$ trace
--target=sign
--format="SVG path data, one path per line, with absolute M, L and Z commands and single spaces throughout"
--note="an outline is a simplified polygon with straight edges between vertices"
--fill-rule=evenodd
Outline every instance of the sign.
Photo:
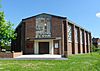
M 58 43 L 55 43 L 55 48 L 58 48 Z

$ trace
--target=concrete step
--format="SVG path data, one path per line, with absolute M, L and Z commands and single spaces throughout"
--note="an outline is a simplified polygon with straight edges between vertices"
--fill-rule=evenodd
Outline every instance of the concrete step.
M 51 55 L 45 54 L 43 55 L 22 55 L 15 58 L 62 58 L 61 55 Z

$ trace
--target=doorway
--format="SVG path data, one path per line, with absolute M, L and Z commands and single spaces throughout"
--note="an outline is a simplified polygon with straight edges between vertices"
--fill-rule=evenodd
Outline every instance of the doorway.
M 49 42 L 39 42 L 39 54 L 49 54 Z

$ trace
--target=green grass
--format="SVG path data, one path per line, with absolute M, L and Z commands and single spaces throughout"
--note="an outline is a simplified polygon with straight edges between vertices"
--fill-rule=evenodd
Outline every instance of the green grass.
M 83 54 L 70 56 L 68 60 L 0 60 L 0 71 L 100 71 L 100 55 L 96 53 L 92 53 L 94 54 Z

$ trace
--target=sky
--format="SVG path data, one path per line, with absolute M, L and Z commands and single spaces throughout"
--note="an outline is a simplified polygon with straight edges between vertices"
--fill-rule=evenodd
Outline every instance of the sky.
M 14 28 L 16 28 L 19 23 L 20 23 L 22 19 L 32 16 L 42 13 L 46 13 L 60 16 L 67 17 L 67 18 L 75 23 L 80 26 L 84 28 L 92 33 L 92 37 L 100 38 L 100 0 L 2 0 L 0 4 L 2 5 L 1 11 L 4 11 L 5 15 L 5 19 L 8 21 L 10 21 L 14 24 Z

